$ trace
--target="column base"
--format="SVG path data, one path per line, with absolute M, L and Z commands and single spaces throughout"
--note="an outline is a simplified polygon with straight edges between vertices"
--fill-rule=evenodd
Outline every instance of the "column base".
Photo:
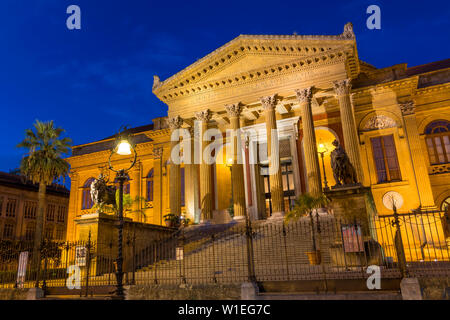
M 240 221 L 238 222 L 242 221 L 245 221 L 245 216 L 234 216 L 232 219 L 236 221 Z
M 284 218 L 285 212 L 281 212 L 283 211 L 280 212 L 276 212 L 272 213 L 272 215 L 268 218 L 266 219 L 269 221 L 280 221 L 284 220 Z

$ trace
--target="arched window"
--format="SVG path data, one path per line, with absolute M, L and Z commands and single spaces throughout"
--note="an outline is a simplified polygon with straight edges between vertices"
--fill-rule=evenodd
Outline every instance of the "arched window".
M 90 189 L 91 183 L 96 179 L 94 178 L 90 178 L 84 183 L 82 193 L 82 210 L 86 210 L 92 208 L 93 204 L 93 201 L 90 194 Z
M 154 169 L 152 168 L 149 172 L 147 176 L 147 186 L 146 201 L 153 201 L 154 183 Z
M 441 204 L 441 211 L 446 212 L 450 205 L 450 197 L 445 198 Z
M 431 165 L 434 164 L 450 163 L 450 122 L 445 120 L 438 120 L 431 123 L 425 128 L 426 140 L 427 147 Z

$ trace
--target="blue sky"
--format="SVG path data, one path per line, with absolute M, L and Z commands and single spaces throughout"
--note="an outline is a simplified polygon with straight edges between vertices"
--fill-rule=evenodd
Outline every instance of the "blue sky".
M 2 111 L 0 150 L 0 170 L 7 171 L 17 167 L 24 151 L 14 147 L 23 139 L 24 130 L 30 127 L 35 119 L 55 121 L 56 125 L 63 127 L 77 145 L 104 138 L 116 132 L 121 125 L 139 126 L 150 123 L 152 118 L 165 115 L 167 107 L 151 93 L 153 75 L 157 74 L 163 80 L 241 34 L 340 34 L 346 22 L 353 21 L 360 58 L 380 68 L 404 62 L 411 66 L 449 58 L 450 3 L 446 1 L 367 1 L 363 0 L 345 1 L 260 1 L 219 1 L 69 0 L 1 0 L 0 5 L 0 40 L 3 44 L 0 53 L 0 104 Z M 81 30 L 67 30 L 66 25 L 66 9 L 71 3 L 81 7 Z M 371 3 L 381 7 L 381 30 L 366 29 L 366 9 Z

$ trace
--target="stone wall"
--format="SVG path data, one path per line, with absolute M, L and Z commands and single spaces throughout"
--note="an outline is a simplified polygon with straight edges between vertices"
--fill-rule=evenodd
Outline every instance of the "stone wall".
M 27 299 L 27 295 L 28 289 L 1 289 L 0 287 L 0 300 L 25 300 Z
M 126 287 L 126 299 L 129 300 L 237 300 L 241 299 L 241 284 L 210 284 L 208 285 L 139 285 Z
M 422 295 L 424 300 L 450 300 L 450 277 L 441 277 L 439 278 L 423 278 L 419 279 L 420 286 L 422 291 Z

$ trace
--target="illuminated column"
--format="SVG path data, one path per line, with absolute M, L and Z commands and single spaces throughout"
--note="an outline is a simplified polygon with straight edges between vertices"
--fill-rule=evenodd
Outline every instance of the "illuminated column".
M 169 199 L 170 213 L 180 216 L 181 214 L 181 177 L 179 149 L 179 133 L 175 131 L 181 128 L 182 123 L 183 125 L 183 119 L 179 116 L 168 119 L 168 124 L 171 131 L 171 138 L 173 134 L 173 138 L 171 140 L 171 151 L 169 169 Z M 175 151 L 178 150 L 178 153 Z
M 231 129 L 233 130 L 232 138 L 233 152 L 232 156 L 231 182 L 233 186 L 234 215 L 235 219 L 240 219 L 245 218 L 246 212 L 245 194 L 244 177 L 241 145 L 240 116 L 242 109 L 238 102 L 237 104 L 226 105 L 225 108 L 230 118 Z
M 276 103 L 276 95 L 273 95 L 260 98 L 264 111 L 266 123 L 267 141 L 267 151 L 269 162 L 269 174 L 270 188 L 272 204 L 272 216 L 275 217 L 283 216 L 285 211 L 283 188 L 280 162 L 279 147 L 276 119 L 275 109 Z
M 130 196 L 133 202 L 132 204 L 132 208 L 133 220 L 139 222 L 141 222 L 141 213 L 139 212 L 141 208 L 140 203 L 141 203 L 140 199 L 141 193 L 140 195 L 141 177 L 141 163 L 137 162 L 130 172 Z
M 79 174 L 75 170 L 71 170 L 69 174 L 71 182 L 70 194 L 69 203 L 69 208 L 68 213 L 67 222 L 66 241 L 73 241 L 77 240 L 76 237 L 76 225 L 74 220 L 76 219 L 78 206 L 78 198 L 79 200 L 78 194 L 83 192 L 79 187 Z
M 409 147 L 412 165 L 414 172 L 417 185 L 417 189 L 421 207 L 430 208 L 435 209 L 435 205 L 428 172 L 428 168 L 424 156 L 424 152 L 421 146 L 421 144 L 416 120 L 415 107 L 413 100 L 399 105 L 401 110 L 408 143 Z
M 212 114 L 208 109 L 203 111 L 197 112 L 195 114 L 197 120 L 201 122 L 200 133 L 200 140 L 202 145 L 202 149 L 200 160 L 200 191 L 201 213 L 201 222 L 204 223 L 210 222 L 213 218 L 212 213 L 212 201 L 213 201 L 211 164 L 208 164 L 204 158 L 204 150 L 209 146 L 209 141 L 204 141 L 204 135 L 208 128 L 208 122 L 210 121 Z
M 194 135 L 195 131 L 193 127 L 189 128 L 190 137 L 188 143 L 191 149 L 191 157 L 187 164 L 185 161 L 185 199 L 186 217 L 190 219 L 194 222 L 198 223 L 199 205 L 199 190 L 198 175 L 199 165 L 194 162 L 195 143 L 196 139 Z
M 153 194 L 153 218 L 150 222 L 154 224 L 161 225 L 163 222 L 163 148 L 155 146 L 153 150 L 153 157 L 154 159 L 153 164 L 154 168 L 154 172 L 153 177 L 154 175 Z
M 309 87 L 301 90 L 296 90 L 296 94 L 299 101 L 302 119 L 303 137 L 303 146 L 305 159 L 305 163 L 309 192 L 313 194 L 320 194 L 322 190 L 318 157 L 315 133 L 311 104 L 312 94 L 313 87 Z
M 354 113 L 350 97 L 350 92 L 351 88 L 350 79 L 343 79 L 345 80 L 334 81 L 334 88 L 339 102 L 341 122 L 343 133 L 345 149 L 351 162 L 355 169 L 357 175 L 357 179 L 360 184 L 364 181 L 359 148 L 359 143 Z

